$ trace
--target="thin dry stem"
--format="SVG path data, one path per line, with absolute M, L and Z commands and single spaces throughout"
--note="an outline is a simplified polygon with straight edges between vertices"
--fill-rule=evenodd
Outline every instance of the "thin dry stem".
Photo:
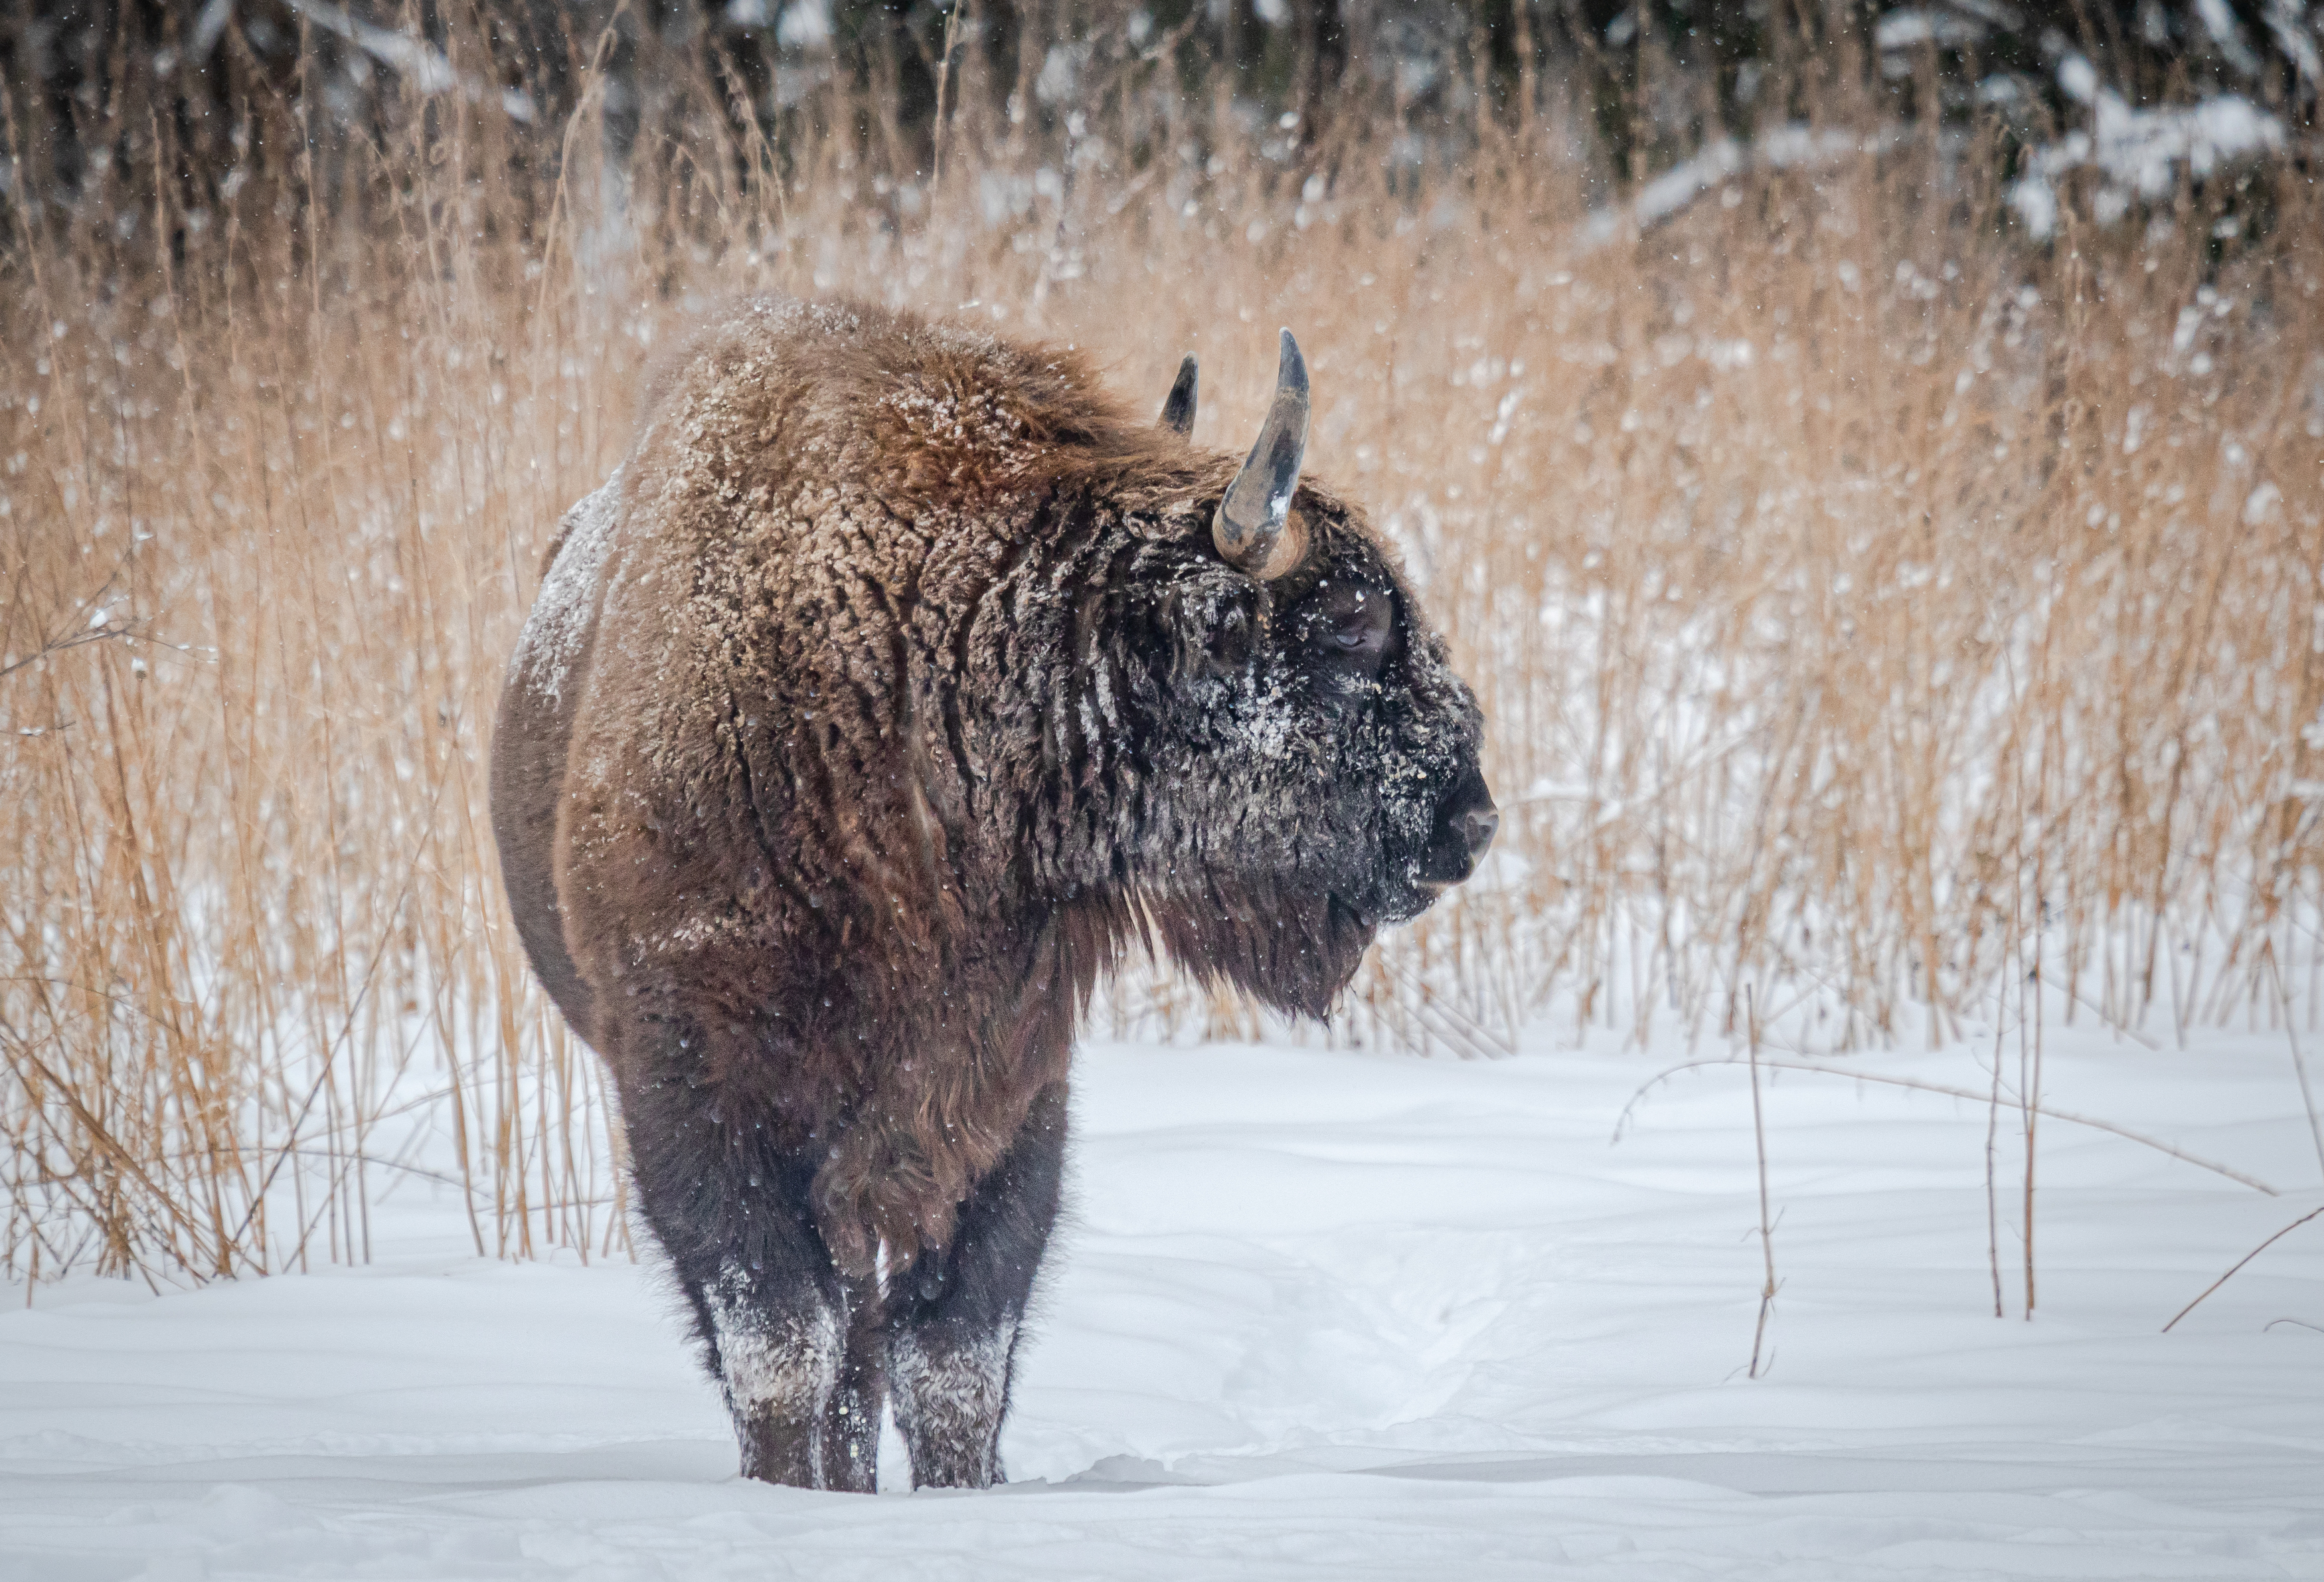
M 2104 1120 L 2042 1105 L 2037 1112 L 2047 1118 L 2106 1132 L 2224 1177 L 2270 1197 L 2282 1197 L 2282 1192 L 2261 1180 L 2235 1168 L 2203 1158 L 2171 1143 Z M 1813 1072 L 1850 1080 L 1930 1092 L 1972 1102 L 1986 1102 L 1988 1096 L 1970 1089 L 1912 1078 L 1803 1061 L 1763 1059 L 1759 1063 L 1769 1069 Z M 1633 1094 L 1618 1120 L 1613 1138 L 1618 1141 L 1640 1099 L 1668 1078 L 1685 1071 L 1739 1065 L 1730 1057 L 1685 1061 L 1667 1068 L 1645 1083 Z
M 1762 1348 L 1778 1284 L 1772 1251 L 1772 1227 L 1764 1120 L 1760 1082 L 1759 1040 L 1756 1007 L 1747 991 L 1747 1015 L 1759 1213 L 1758 1231 L 1762 1244 L 1765 1276 L 1756 1326 L 1748 1376 L 1757 1380 L 1762 1374 Z
M 2168 1333 L 2194 1309 L 2268 1247 L 2301 1226 L 2324 1215 L 2324 1207 L 2319 1207 L 2301 1217 L 2273 1234 L 2224 1272 L 2163 1326 L 2163 1333 Z

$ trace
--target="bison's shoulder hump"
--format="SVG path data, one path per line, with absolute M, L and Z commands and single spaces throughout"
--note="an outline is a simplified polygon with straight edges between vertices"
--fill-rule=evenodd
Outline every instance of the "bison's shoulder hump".
M 973 325 L 931 319 L 858 303 L 764 297 L 742 300 L 713 316 L 658 364 L 650 380 L 642 429 L 678 405 L 750 411 L 755 429 L 796 443 L 816 433 L 834 442 L 853 436 L 880 447 L 943 451 L 949 468 L 981 456 L 1002 474 L 1015 475 L 1049 457 L 1068 466 L 1075 454 L 1119 455 L 1154 448 L 1151 424 L 1139 421 L 1105 393 L 1088 360 L 1076 347 L 1019 341 Z

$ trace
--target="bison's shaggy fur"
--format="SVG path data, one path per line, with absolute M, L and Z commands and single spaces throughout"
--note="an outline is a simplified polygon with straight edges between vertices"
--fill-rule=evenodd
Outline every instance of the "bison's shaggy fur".
M 1403 582 L 1351 506 L 1310 483 L 1295 498 L 1306 552 L 1294 570 L 1263 583 L 1221 559 L 1211 519 L 1238 466 L 1115 407 L 1077 356 L 862 308 L 759 301 L 729 315 L 667 366 L 621 469 L 566 519 L 512 672 L 494 749 L 494 820 L 517 922 L 545 985 L 614 1074 L 644 1217 L 671 1257 L 738 1420 L 747 1471 L 787 1482 L 870 1488 L 881 1402 L 890 1383 L 920 1482 L 990 1483 L 1016 1329 L 1058 1198 L 1070 1038 L 1094 979 L 1141 938 L 1280 1008 L 1322 1015 L 1381 924 L 1413 915 L 1468 871 L 1490 806 L 1476 768 L 1479 715 Z

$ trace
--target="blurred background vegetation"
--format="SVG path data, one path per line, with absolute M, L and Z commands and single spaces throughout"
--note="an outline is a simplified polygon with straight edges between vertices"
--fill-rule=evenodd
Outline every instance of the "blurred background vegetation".
M 1389 156 L 1412 167 L 1473 155 L 1487 125 L 1548 129 L 1606 190 L 1648 180 L 1726 138 L 1746 144 L 1774 127 L 1837 122 L 1966 129 L 1992 120 L 2006 175 L 2080 129 L 2122 188 L 2191 133 L 2126 116 L 2228 99 L 2258 117 L 2226 134 L 2230 149 L 2312 160 L 2320 38 L 2307 0 L 18 0 L 0 27 L 0 73 L 12 148 L 5 196 L 20 227 L 26 210 L 123 183 L 164 188 L 182 209 L 209 207 L 254 150 L 328 152 L 353 138 L 385 136 L 412 95 L 495 96 L 518 128 L 521 159 L 552 171 L 580 95 L 598 91 L 614 164 L 627 164 L 639 139 L 686 138 L 701 115 L 724 116 L 735 151 L 758 146 L 788 175 L 807 143 L 838 134 L 888 168 L 902 208 L 956 134 L 965 149 L 1071 141 L 1076 123 L 1130 135 L 1120 159 L 1138 171 L 1180 143 L 1275 128 L 1276 157 L 1311 166 L 1347 143 L 1390 143 Z
M 2318 20 L 2301 0 L 1862 5 L 1408 0 L 1133 5 L 1035 0 L 399 5 L 382 0 L 20 1 L 0 13 L 0 1271 L 30 1287 L 74 1270 L 197 1280 L 369 1257 L 377 1209 L 430 1196 L 455 1204 L 479 1254 L 624 1251 L 623 1183 L 599 1074 L 534 986 L 509 925 L 485 818 L 487 745 L 502 677 L 558 518 L 616 464 L 652 349 L 736 292 L 849 295 L 1085 347 L 1125 400 L 1158 403 L 1184 351 L 1204 358 L 1198 444 L 1245 448 L 1272 382 L 1274 325 L 1296 325 L 1315 381 L 1312 466 L 1367 507 L 1481 697 L 1503 832 L 1485 873 L 1375 950 L 1327 1028 L 1287 1028 L 1156 970 L 1130 972 L 1094 1010 L 1101 1036 L 1314 1039 L 1432 1055 L 1501 1056 L 1544 1037 L 1829 1054 L 1978 1037 L 1996 1104 L 2036 1101 L 2044 1019 L 2087 1017 L 2155 1047 L 2221 1022 L 2313 1031 L 2324 1006 L 2324 203 L 2314 190 Z

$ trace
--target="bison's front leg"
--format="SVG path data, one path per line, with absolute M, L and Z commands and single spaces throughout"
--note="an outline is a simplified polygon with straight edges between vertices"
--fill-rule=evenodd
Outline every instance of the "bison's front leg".
M 927 1253 L 890 1279 L 889 1376 L 898 1425 L 909 1448 L 915 1486 L 985 1487 L 1003 1478 L 997 1443 L 1007 1406 L 1013 1356 L 1028 1295 L 1056 1212 L 1066 1132 L 1066 1088 L 1062 1082 L 1042 1091 L 1010 1150 L 976 1186 L 962 1209 L 950 1246 Z

